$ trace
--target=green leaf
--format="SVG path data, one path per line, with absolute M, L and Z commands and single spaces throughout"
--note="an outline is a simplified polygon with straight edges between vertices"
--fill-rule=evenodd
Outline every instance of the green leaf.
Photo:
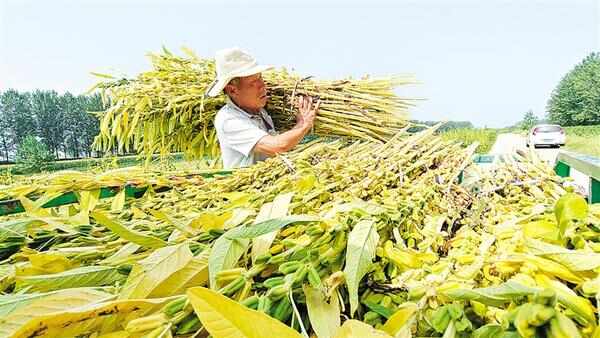
M 95 211 L 90 214 L 98 223 L 106 227 L 119 236 L 128 241 L 146 247 L 154 248 L 158 248 L 166 246 L 168 244 L 164 241 L 156 237 L 148 235 L 129 229 L 115 220 L 111 219 L 103 213 L 98 211 Z
M 452 300 L 469 301 L 474 300 L 490 306 L 500 307 L 506 303 L 519 298 L 533 294 L 538 291 L 537 289 L 528 287 L 510 280 L 497 286 L 484 288 L 472 289 L 452 289 L 444 292 L 444 294 Z
M 36 222 L 42 224 L 43 222 L 37 220 L 31 219 L 19 219 L 15 220 L 12 220 L 0 223 L 0 243 L 5 241 L 8 236 L 18 236 L 25 237 L 27 234 L 27 228 L 32 224 Z
M 274 231 L 294 223 L 305 223 L 319 221 L 318 217 L 307 215 L 292 215 L 292 216 L 270 219 L 259 223 L 244 227 L 240 227 L 234 228 L 226 232 L 223 236 L 229 239 L 251 239 Z
M 572 221 L 583 221 L 587 217 L 588 209 L 588 205 L 585 199 L 580 195 L 573 193 L 567 193 L 558 200 L 555 206 L 555 214 L 560 230 L 561 238 L 565 233 Z
M 254 222 L 257 223 L 274 218 L 283 217 L 287 215 L 290 203 L 294 193 L 292 193 L 277 195 L 271 203 L 265 203 L 261 208 Z M 254 238 L 253 237 L 251 253 L 252 261 L 255 262 L 257 257 L 267 252 L 279 232 L 276 230 Z
M 69 270 L 59 273 L 20 277 L 16 277 L 16 290 L 20 290 L 26 288 L 30 291 L 35 291 L 42 292 L 79 287 L 86 287 L 110 285 L 125 278 L 125 276 L 119 273 L 115 267 L 97 266 L 87 266 Z
M 209 266 L 209 282 L 212 289 L 216 288 L 216 275 L 219 271 L 235 267 L 239 259 L 246 251 L 250 242 L 248 239 L 233 240 L 229 239 L 222 235 L 214 243 L 208 260 Z
M 539 274 L 535 276 L 536 283 L 541 287 L 552 289 L 556 294 L 557 302 L 575 313 L 589 324 L 596 322 L 595 312 L 596 311 L 589 299 L 578 296 L 576 292 L 558 280 L 554 280 L 543 274 Z
M 501 336 L 504 332 L 504 330 L 501 325 L 495 324 L 488 324 L 479 328 L 473 332 L 473 338 L 492 338 L 501 337 Z
M 344 269 L 348 290 L 351 309 L 350 314 L 353 315 L 358 306 L 358 289 L 360 281 L 369 270 L 375 257 L 375 251 L 379 238 L 375 224 L 372 220 L 362 220 L 356 224 L 350 233 L 348 239 L 346 254 L 346 263 Z
M 395 312 L 377 303 L 370 301 L 364 301 L 364 303 L 370 310 L 375 312 L 387 319 L 389 319 L 394 313 Z
M 559 246 L 546 243 L 535 239 L 531 239 L 525 242 L 530 252 L 543 257 L 548 258 L 561 264 L 572 271 L 582 271 L 593 270 L 600 267 L 600 253 L 591 252 L 579 250 L 572 250 Z
M 451 316 L 448 312 L 448 308 L 444 306 L 434 311 L 431 317 L 430 322 L 435 331 L 439 333 L 445 332 L 451 320 Z
M 0 295 L 0 318 L 4 317 L 20 307 L 24 306 L 33 301 L 39 298 L 45 297 L 50 293 L 17 293 L 13 294 Z
M 171 246 L 155 250 L 148 258 L 139 262 L 140 264 L 134 266 L 119 296 L 120 299 L 146 298 L 151 294 L 167 279 L 185 267 L 194 258 L 187 243 Z
M 251 338 L 255 338 L 264 337 L 266 333 L 269 337 L 287 338 L 300 338 L 302 337 L 298 332 L 277 320 L 261 312 L 250 309 L 212 290 L 201 287 L 196 287 L 188 290 L 187 294 L 196 314 L 210 335 L 215 338 L 236 338 L 240 337 Z
M 332 338 L 341 326 L 339 302 L 336 292 L 331 298 L 328 303 L 325 299 L 325 295 L 319 290 L 311 287 L 305 284 L 303 287 L 309 319 L 312 327 L 318 338 Z

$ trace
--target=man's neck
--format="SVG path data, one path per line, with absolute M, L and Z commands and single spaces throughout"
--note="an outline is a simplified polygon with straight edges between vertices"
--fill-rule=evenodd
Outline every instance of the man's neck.
M 245 107 L 237 102 L 233 98 L 229 97 L 232 102 L 238 107 L 247 113 L 253 115 L 257 115 L 260 113 L 260 109 L 252 109 Z

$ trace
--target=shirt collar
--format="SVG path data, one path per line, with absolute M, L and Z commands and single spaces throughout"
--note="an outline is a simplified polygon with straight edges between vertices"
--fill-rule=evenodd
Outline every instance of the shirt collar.
M 256 114 L 253 114 L 249 113 L 238 106 L 231 98 L 227 97 L 226 99 L 226 103 L 236 110 L 247 116 L 251 118 L 259 118 L 261 117 Z M 264 109 L 261 109 L 259 113 L 264 116 Z

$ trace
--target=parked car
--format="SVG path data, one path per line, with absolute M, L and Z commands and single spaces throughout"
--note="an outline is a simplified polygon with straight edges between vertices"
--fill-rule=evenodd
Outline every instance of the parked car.
M 533 127 L 530 131 L 527 138 L 526 143 L 527 147 L 533 145 L 534 147 L 543 146 L 554 146 L 559 147 L 565 145 L 566 137 L 564 129 L 560 125 L 546 124 L 541 124 Z

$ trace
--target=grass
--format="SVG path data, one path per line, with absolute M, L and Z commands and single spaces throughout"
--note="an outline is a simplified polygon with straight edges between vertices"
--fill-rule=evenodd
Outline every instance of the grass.
M 563 147 L 568 150 L 583 154 L 591 155 L 600 158 L 600 135 L 592 136 L 569 135 L 567 131 L 567 136 L 566 145 Z M 591 136 L 592 137 L 596 138 L 596 140 L 591 140 Z
M 453 129 L 442 133 L 441 135 L 443 139 L 448 140 L 453 140 L 461 142 L 465 147 L 475 142 L 480 143 L 476 150 L 476 153 L 486 153 L 490 151 L 499 133 L 498 129 L 481 129 L 465 128 L 463 129 Z
M 564 127 L 566 134 L 566 142 L 565 149 L 579 153 L 600 157 L 600 125 L 592 125 L 590 126 L 576 126 Z
M 456 140 L 462 142 L 465 146 L 478 141 L 480 144 L 476 151 L 478 153 L 485 153 L 489 152 L 495 141 L 498 134 L 507 133 L 516 133 L 527 137 L 527 131 L 513 128 L 511 129 L 506 128 L 502 129 L 477 129 L 470 128 L 466 129 L 456 129 L 450 130 L 441 134 L 446 140 Z M 578 126 L 564 127 L 567 137 L 567 142 L 564 149 L 584 154 L 600 157 L 600 125 L 594 125 L 592 126 Z

